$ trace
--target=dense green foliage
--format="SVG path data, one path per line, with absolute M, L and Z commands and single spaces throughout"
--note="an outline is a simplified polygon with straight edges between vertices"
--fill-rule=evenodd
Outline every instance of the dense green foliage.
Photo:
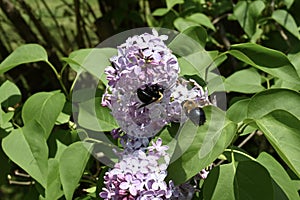
M 168 168 L 168 178 L 178 184 L 187 182 L 201 170 L 213 162 L 217 165 L 212 170 L 206 180 L 199 183 L 194 199 L 265 199 L 299 199 L 300 181 L 300 37 L 299 29 L 300 19 L 300 2 L 292 0 L 260 0 L 238 1 L 216 0 L 144 0 L 122 1 L 113 0 L 85 1 L 20 1 L 0 0 L 0 25 L 0 131 L 1 147 L 0 193 L 1 199 L 101 199 L 97 196 L 103 185 L 103 174 L 109 168 L 90 155 L 90 151 L 94 148 L 89 137 L 84 138 L 77 135 L 84 134 L 83 128 L 106 136 L 110 130 L 118 127 L 107 108 L 100 106 L 101 98 L 107 82 L 103 74 L 104 68 L 110 64 L 108 59 L 116 53 L 116 49 L 106 48 L 93 49 L 97 44 L 119 32 L 137 27 L 162 27 L 178 31 L 194 39 L 203 50 L 192 52 L 195 56 L 178 56 L 182 76 L 196 76 L 207 80 L 210 92 L 226 92 L 228 110 L 226 112 L 214 106 L 204 107 L 212 129 L 207 124 L 199 127 L 195 133 L 191 129 L 194 125 L 189 121 L 184 124 L 175 139 L 173 134 L 176 124 L 168 125 L 159 135 L 174 153 L 186 147 L 185 151 Z M 87 71 L 102 82 L 98 86 L 96 96 L 78 100 L 73 92 L 74 86 L 82 71 Z M 96 142 L 111 149 L 106 140 L 115 143 L 110 136 L 103 138 Z M 212 68 L 218 68 L 221 74 L 217 80 L 212 72 Z M 91 102 L 96 104 L 95 110 L 90 110 Z M 207 78 L 204 72 L 210 68 Z M 97 128 L 90 124 L 101 124 Z M 189 45 L 178 41 L 183 46 Z M 73 123 L 76 117 L 78 124 Z M 91 62 L 86 62 L 87 56 Z

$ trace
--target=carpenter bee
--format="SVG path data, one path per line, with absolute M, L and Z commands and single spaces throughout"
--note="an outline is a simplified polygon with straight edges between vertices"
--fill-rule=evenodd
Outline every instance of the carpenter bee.
M 185 100 L 182 104 L 182 106 L 185 111 L 186 116 L 197 126 L 200 126 L 204 124 L 206 120 L 205 112 L 204 111 L 195 101 L 191 100 Z
M 146 84 L 141 87 L 137 89 L 137 95 L 139 99 L 139 100 L 143 102 L 144 103 L 137 108 L 141 108 L 146 106 L 154 102 L 156 102 L 160 101 L 163 97 L 164 88 L 160 85 L 156 83 L 154 84 Z

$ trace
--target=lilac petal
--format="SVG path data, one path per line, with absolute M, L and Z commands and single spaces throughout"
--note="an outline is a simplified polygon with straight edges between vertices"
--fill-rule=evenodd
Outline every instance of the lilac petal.
M 130 194 L 134 196 L 138 195 L 137 194 L 137 191 L 135 187 L 130 187 L 129 190 Z
M 119 187 L 124 190 L 128 189 L 130 186 L 129 182 L 123 182 L 121 183 L 120 183 Z
M 154 52 L 152 56 L 153 59 L 158 62 L 159 61 L 163 58 L 161 56 L 158 52 Z
M 147 49 L 143 51 L 143 55 L 146 57 L 147 57 L 151 56 L 153 52 L 151 51 L 153 50 Z

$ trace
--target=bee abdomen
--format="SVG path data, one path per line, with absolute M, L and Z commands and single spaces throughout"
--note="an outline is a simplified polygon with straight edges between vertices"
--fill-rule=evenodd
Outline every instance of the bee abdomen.
M 200 126 L 204 124 L 206 120 L 206 118 L 205 113 L 203 109 L 199 107 L 195 107 L 197 108 L 193 108 L 188 114 L 188 116 L 193 123 L 197 126 Z

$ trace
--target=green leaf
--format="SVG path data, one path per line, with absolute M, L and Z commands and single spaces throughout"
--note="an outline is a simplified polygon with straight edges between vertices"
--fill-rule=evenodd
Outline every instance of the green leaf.
M 45 188 L 47 183 L 48 159 L 48 149 L 45 137 L 44 136 L 44 131 L 40 124 L 35 121 L 31 121 L 31 123 L 27 123 L 23 128 L 13 130 L 8 136 L 3 139 L 2 143 L 2 147 L 5 153 L 12 161 L 18 165 Z
M 162 16 L 168 13 L 169 11 L 169 9 L 165 8 L 159 8 L 155 10 L 154 10 L 152 14 L 154 16 Z
M 217 31 L 216 30 L 214 26 L 211 22 L 209 18 L 205 15 L 201 13 L 194 13 L 196 14 L 192 14 L 192 15 L 187 17 L 186 19 L 191 20 L 189 21 L 193 21 L 200 25 L 202 25 L 213 30 L 213 31 Z
M 13 83 L 12 82 L 7 80 L 0 86 L 0 101 L 1 105 L 5 107 L 6 108 L 10 107 L 15 105 L 21 101 L 21 93 L 17 86 Z
M 206 123 L 203 126 L 197 127 L 189 120 L 183 125 L 180 130 L 176 139 L 177 141 L 177 145 L 172 156 L 171 162 L 174 162 L 169 165 L 168 172 L 168 178 L 172 180 L 177 184 L 183 183 L 196 174 L 204 168 L 213 162 L 224 150 L 228 146 L 232 140 L 235 134 L 236 128 L 236 124 L 233 123 L 225 118 L 225 113 L 216 107 L 210 106 L 206 106 L 204 109 L 207 119 Z
M 300 178 L 300 159 L 296 156 L 300 151 L 300 136 L 299 132 L 300 128 L 300 117 L 297 118 L 288 112 L 283 110 L 276 110 L 256 120 L 256 123 L 263 132 L 266 137 L 276 151 L 282 159 L 293 171 Z M 294 108 L 297 108 L 296 104 Z
M 169 10 L 175 6 L 177 4 L 183 4 L 184 2 L 184 0 L 166 0 L 167 7 Z
M 90 152 L 92 148 L 92 144 L 80 142 L 76 142 L 67 147 L 62 154 L 59 160 L 59 169 L 61 181 L 63 188 L 64 193 L 67 200 L 71 200 L 74 192 L 78 185 L 78 183 L 83 173 L 88 160 L 90 156 Z
M 214 93 L 215 92 L 221 91 L 224 92 L 225 90 L 224 84 L 225 78 L 223 76 L 216 74 L 212 72 L 209 72 L 207 76 L 208 77 L 206 81 L 207 81 L 207 86 L 209 94 L 210 95 Z
M 291 9 L 290 8 L 294 2 L 294 0 L 285 0 L 283 1 L 287 8 L 287 9 Z
M 234 8 L 234 12 L 233 12 L 239 23 L 249 37 L 251 38 L 256 32 L 257 23 L 258 19 L 265 7 L 265 6 L 264 2 L 260 0 L 258 0 L 251 2 L 243 1 L 239 1 Z
M 105 84 L 107 84 L 106 75 L 105 77 L 104 71 L 106 67 L 111 65 L 109 58 L 115 55 L 117 55 L 117 49 L 109 48 L 94 48 L 92 49 L 82 49 L 72 52 L 69 56 L 65 61 L 68 62 L 72 69 L 74 69 L 76 72 L 81 73 L 82 71 L 86 71 L 98 78 Z
M 181 33 L 184 30 L 189 28 L 190 27 L 198 26 L 201 27 L 198 24 L 192 21 L 179 17 L 175 19 L 173 23 L 177 30 L 178 29 Z
M 185 34 L 194 40 L 202 46 L 204 47 L 206 43 L 207 34 L 204 28 L 203 28 L 199 26 L 190 26 L 192 27 L 188 27 L 188 28 L 183 30 L 182 33 Z
M 0 74 L 2 74 L 13 68 L 18 65 L 28 63 L 42 61 L 47 61 L 48 59 L 46 50 L 41 46 L 37 44 L 25 44 L 15 49 L 0 65 Z
M 188 55 L 183 56 L 178 58 L 178 62 L 180 67 L 180 74 L 181 76 L 188 75 L 197 75 L 203 79 L 205 78 L 207 68 L 210 67 L 210 68 L 208 75 L 207 74 L 208 79 L 210 79 L 215 78 L 214 74 L 210 72 L 210 70 L 214 68 L 215 63 L 214 63 L 213 59 L 216 55 L 206 51 L 202 50 L 203 51 L 194 52 Z
M 22 112 L 22 118 L 24 122 L 25 125 L 30 122 L 34 120 L 41 124 L 41 125 L 45 131 L 44 133 L 45 138 L 48 138 L 55 123 L 64 106 L 65 101 L 65 97 L 62 93 L 46 92 L 41 92 L 33 95 L 26 101 L 23 107 Z
M 300 79 L 295 69 L 288 59 L 286 55 L 278 51 L 261 46 L 256 44 L 248 43 L 232 45 L 231 49 L 228 53 L 240 60 L 250 65 L 274 76 L 287 81 L 294 82 L 300 84 Z
M 255 93 L 259 92 L 265 89 L 261 84 L 261 78 L 260 74 L 254 69 L 251 68 L 238 71 L 233 74 L 227 78 L 226 78 L 224 83 L 225 85 L 226 91 L 230 91 L 244 93 L 248 94 Z
M 272 17 L 275 21 L 281 25 L 288 31 L 297 38 L 300 39 L 300 35 L 298 29 L 298 27 L 292 15 L 291 15 L 285 10 L 277 9 L 279 10 L 275 10 L 272 14 Z
M 289 53 L 288 58 L 295 68 L 298 74 L 299 77 L 300 75 L 300 52 L 294 54 L 290 54 Z
M 71 115 L 70 117 L 70 115 L 63 112 L 61 112 L 58 117 L 55 123 L 56 125 L 60 125 L 68 123 L 70 120 Z
M 114 118 L 112 116 L 110 112 L 111 112 L 109 108 L 101 106 L 101 99 L 100 97 L 96 97 L 96 98 L 86 101 L 79 103 L 79 108 L 78 123 L 80 126 L 90 130 L 103 132 L 104 131 L 110 131 L 113 129 L 118 127 L 118 125 Z
M 67 147 L 67 146 L 62 143 L 58 140 L 56 140 L 57 146 L 57 152 L 56 150 L 55 158 L 56 160 L 60 160 L 60 158 L 62 154 Z
M 252 97 L 248 105 L 248 118 L 255 119 L 259 119 L 265 115 L 275 110 L 283 110 L 290 113 L 300 119 L 300 109 L 294 109 L 300 107 L 300 94 L 297 92 L 291 90 L 285 89 L 270 89 L 265 91 L 258 93 Z
M 9 122 L 9 120 L 11 120 L 14 114 L 15 113 L 11 112 L 6 113 L 0 109 L 0 127 L 4 128 L 1 126 Z
M 244 120 L 245 119 L 247 119 L 247 110 L 250 99 L 244 99 L 237 102 L 230 106 L 226 113 L 227 117 L 234 122 L 238 123 Z
M 267 169 L 273 179 L 280 187 L 284 192 L 288 199 L 299 199 L 299 196 L 297 191 L 298 189 L 293 183 L 291 179 L 283 167 L 270 155 L 264 152 L 262 152 L 257 159 L 257 161 Z
M 234 190 L 233 186 L 235 170 L 235 166 L 231 163 L 230 164 L 226 164 L 218 166 L 219 167 L 214 168 L 210 171 L 208 176 L 204 183 L 203 188 L 203 195 L 204 199 L 216 200 L 223 199 L 229 199 L 233 200 L 234 198 Z
M 234 180 L 235 191 L 235 199 L 248 200 L 260 200 L 273 199 L 273 189 L 272 180 L 269 173 L 268 172 L 265 168 L 258 163 L 253 161 L 243 161 L 238 163 Z
M 300 89 L 300 84 L 295 83 L 291 82 L 288 82 L 281 79 L 275 79 L 275 81 L 274 85 L 271 86 L 271 88 L 283 88 L 292 90 L 297 91 L 299 91 Z
M 63 192 L 61 188 L 62 185 L 61 185 L 59 173 L 59 164 L 58 160 L 51 158 L 48 161 L 48 171 L 47 186 L 45 189 L 45 198 L 44 198 L 40 196 L 40 199 L 47 200 L 51 200 L 58 199 L 63 196 L 64 193 Z

